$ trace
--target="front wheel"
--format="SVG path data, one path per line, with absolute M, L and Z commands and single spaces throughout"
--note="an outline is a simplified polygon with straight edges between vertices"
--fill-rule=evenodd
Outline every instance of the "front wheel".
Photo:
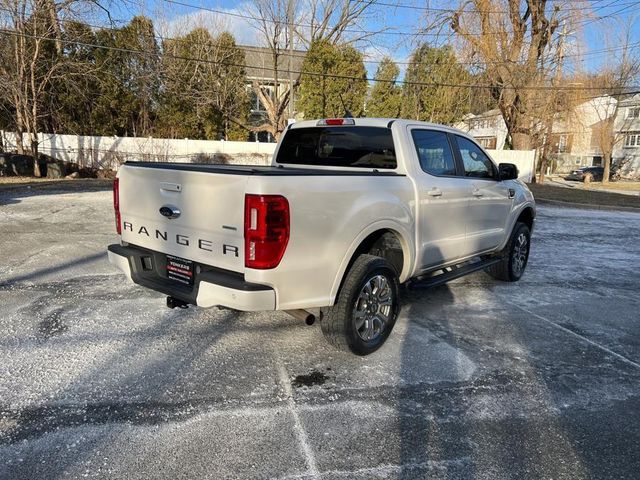
M 494 278 L 504 281 L 513 282 L 518 281 L 522 276 L 526 267 L 528 260 L 530 248 L 530 231 L 528 226 L 524 223 L 518 222 L 513 229 L 512 234 L 505 248 L 502 252 L 502 260 L 486 269 L 486 272 Z
M 393 329 L 399 309 L 399 287 L 398 274 L 393 266 L 383 258 L 370 255 L 361 255 L 355 260 L 346 277 L 335 305 L 323 310 L 321 326 L 325 338 L 336 348 L 354 353 L 362 356 L 370 354 L 382 346 Z

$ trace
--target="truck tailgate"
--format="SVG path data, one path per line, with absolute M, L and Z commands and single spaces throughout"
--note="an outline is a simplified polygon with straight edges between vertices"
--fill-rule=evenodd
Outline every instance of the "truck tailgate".
M 121 225 L 123 241 L 138 246 L 200 263 L 238 272 L 244 271 L 244 244 L 243 240 L 244 198 L 247 176 L 243 175 L 124 165 L 119 172 Z M 170 211 L 180 214 L 174 218 L 167 218 Z M 164 210 L 165 216 L 159 211 L 164 207 L 170 208 Z

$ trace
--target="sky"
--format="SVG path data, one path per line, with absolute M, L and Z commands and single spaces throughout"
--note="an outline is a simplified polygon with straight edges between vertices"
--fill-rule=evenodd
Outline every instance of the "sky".
M 620 55 L 621 33 L 626 30 L 626 25 L 630 23 L 630 41 L 637 43 L 636 49 L 640 50 L 640 1 L 626 0 L 548 0 L 548 4 L 563 3 L 573 14 L 581 15 L 579 22 L 581 28 L 577 31 L 568 31 L 566 38 L 566 52 L 570 70 L 596 71 L 603 65 L 614 60 Z M 111 10 L 112 17 L 118 20 L 126 20 L 137 14 L 144 14 L 154 19 L 159 35 L 171 37 L 185 32 L 197 25 L 203 26 L 215 33 L 224 30 L 230 31 L 241 45 L 261 45 L 261 39 L 251 20 L 239 17 L 243 15 L 251 15 L 251 0 L 236 1 L 228 0 L 126 0 L 130 3 L 118 4 Z M 387 54 L 398 62 L 407 62 L 412 51 L 419 42 L 433 40 L 433 36 L 421 36 L 417 34 L 429 23 L 425 7 L 451 9 L 458 5 L 458 1 L 378 0 L 380 4 L 370 7 L 369 13 L 355 29 L 370 31 L 385 31 L 358 45 L 365 54 L 365 60 L 369 76 L 373 77 L 378 61 Z M 577 62 L 579 52 L 585 54 L 582 61 Z

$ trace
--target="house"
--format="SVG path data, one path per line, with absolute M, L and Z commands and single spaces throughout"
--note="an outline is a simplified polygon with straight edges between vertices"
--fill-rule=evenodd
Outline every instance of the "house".
M 622 171 L 623 176 L 628 177 L 636 177 L 640 176 L 640 94 L 636 94 L 623 100 L 621 100 L 614 123 L 614 133 L 616 141 L 612 156 L 614 163 L 623 164 Z
M 470 134 L 485 148 L 493 150 L 500 150 L 504 149 L 508 131 L 500 111 L 496 108 L 476 115 L 470 113 L 464 116 L 462 120 L 455 125 L 455 127 Z
M 290 84 L 296 81 L 298 72 L 302 71 L 302 65 L 306 52 L 297 50 L 282 52 L 277 61 L 277 73 L 274 67 L 273 51 L 268 48 L 252 46 L 239 46 L 245 52 L 245 59 L 247 83 L 247 89 L 250 93 L 251 104 L 250 109 L 249 124 L 258 125 L 264 122 L 267 114 L 264 106 L 253 89 L 254 82 L 258 82 L 262 87 L 268 89 L 272 98 L 277 92 L 281 95 L 288 91 Z M 251 140 L 262 141 L 274 141 L 267 132 L 252 134 Z M 289 109 L 289 118 L 296 118 L 296 98 L 295 93 Z
M 552 131 L 549 139 L 550 143 L 550 158 L 553 163 L 553 171 L 563 173 L 581 167 L 602 165 L 603 160 L 602 147 L 603 137 L 611 134 L 602 129 L 610 128 L 610 122 L 606 121 L 615 113 L 616 100 L 608 95 L 602 95 L 578 104 L 569 111 L 556 114 L 552 127 Z

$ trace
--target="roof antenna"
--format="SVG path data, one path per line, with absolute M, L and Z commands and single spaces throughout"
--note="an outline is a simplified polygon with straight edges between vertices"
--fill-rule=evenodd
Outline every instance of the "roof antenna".
M 341 93 L 339 93 L 339 97 L 342 104 L 343 108 L 345 112 L 343 116 L 343 118 L 353 118 L 353 116 L 349 109 L 347 108 L 343 99 Z

